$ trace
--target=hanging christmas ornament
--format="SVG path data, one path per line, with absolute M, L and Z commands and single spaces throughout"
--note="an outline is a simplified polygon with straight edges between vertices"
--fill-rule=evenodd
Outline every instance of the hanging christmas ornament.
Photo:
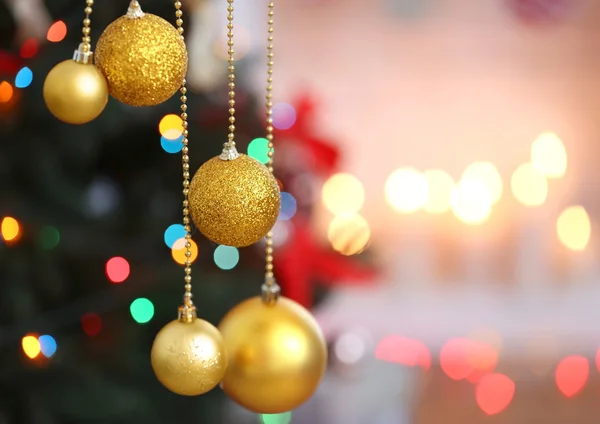
M 200 395 L 209 391 L 221 382 L 227 366 L 227 356 L 222 336 L 212 324 L 197 317 L 196 309 L 192 300 L 191 271 L 191 232 L 188 208 L 189 164 L 187 109 L 187 90 L 183 79 L 181 89 L 181 116 L 183 124 L 183 188 L 183 223 L 185 231 L 185 284 L 184 305 L 179 308 L 178 319 L 167 324 L 156 336 L 151 353 L 151 363 L 157 378 L 166 388 L 177 394 L 188 396 Z M 179 34 L 183 34 L 181 2 L 177 1 L 175 4 L 178 21 Z
M 276 222 L 280 208 L 280 193 L 278 185 L 274 177 L 264 165 L 252 158 L 237 152 L 234 141 L 235 123 L 235 86 L 233 38 L 233 0 L 228 0 L 228 28 L 229 114 L 229 135 L 221 155 L 210 160 L 200 167 L 193 178 L 190 187 L 190 208 L 192 217 L 197 228 L 210 240 L 221 245 L 244 247 L 256 243 L 266 235 Z M 271 121 L 268 126 L 272 128 Z
M 187 71 L 188 59 L 186 47 L 181 36 L 183 30 L 177 17 L 177 29 L 161 17 L 143 12 L 137 1 L 131 1 L 127 14 L 112 22 L 105 30 L 98 41 L 96 49 L 96 64 L 107 79 L 110 94 L 119 101 L 132 106 L 152 106 L 162 103 L 174 95 L 181 86 Z
M 93 53 L 91 49 L 90 26 L 90 17 L 94 0 L 86 0 L 85 17 L 83 24 L 83 40 L 73 58 L 62 62 L 53 67 L 45 79 L 43 89 L 43 95 L 46 105 L 51 113 L 61 121 L 71 124 L 83 124 L 91 121 L 100 115 L 108 102 L 108 90 L 107 83 L 103 75 L 93 64 Z
M 231 310 L 223 319 L 219 325 L 230 361 L 221 386 L 229 397 L 242 406 L 257 413 L 276 414 L 293 410 L 308 400 L 316 390 L 325 372 L 327 363 L 327 350 L 324 337 L 316 321 L 307 310 L 294 301 L 280 296 L 280 288 L 274 279 L 273 266 L 273 248 L 272 231 L 266 234 L 266 249 L 265 282 L 262 287 L 262 296 L 248 299 Z M 273 61 L 273 26 L 274 2 L 268 2 L 268 45 L 267 112 L 268 170 L 272 175 L 273 167 L 272 85 Z M 233 0 L 228 0 L 230 22 Z

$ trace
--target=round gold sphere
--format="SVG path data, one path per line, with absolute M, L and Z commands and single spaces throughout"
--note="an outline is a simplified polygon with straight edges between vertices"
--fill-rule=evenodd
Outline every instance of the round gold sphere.
M 242 406 L 257 413 L 272 414 L 281 413 L 293 410 L 308 400 L 316 390 L 326 369 L 327 359 L 326 343 L 317 322 L 307 310 L 297 303 L 287 298 L 280 298 L 275 305 L 270 306 L 263 303 L 261 297 L 254 297 L 243 302 L 230 311 L 218 325 L 224 339 L 229 359 L 228 368 L 222 383 L 222 388 L 229 397 Z
M 151 363 L 157 379 L 169 390 L 179 395 L 190 396 L 200 395 L 209 391 L 220 383 L 225 373 L 227 365 L 227 356 L 222 336 L 216 328 L 208 322 L 198 318 L 189 323 L 175 320 L 163 327 L 154 340 L 151 353 Z
M 188 58 L 183 38 L 169 22 L 158 16 L 146 13 L 141 17 L 122 16 L 110 24 L 99 38 L 95 52 L 95 62 L 107 79 L 111 96 L 123 103 L 134 106 L 153 106 L 168 100 L 181 86 L 187 72 Z
M 239 158 L 232 160 L 223 160 L 218 157 L 212 158 L 201 166 L 192 179 L 189 190 L 190 211 L 195 225 L 208 239 L 218 244 L 237 247 L 244 247 L 256 243 L 271 230 L 277 219 L 280 208 L 280 191 L 276 180 L 263 164 L 246 155 L 240 154 Z
M 61 121 L 71 124 L 83 124 L 91 121 L 100 115 L 108 102 L 108 89 L 106 80 L 100 71 L 92 64 L 83 64 L 70 59 L 58 64 L 51 69 L 44 82 L 43 95 L 45 102 L 50 112 Z

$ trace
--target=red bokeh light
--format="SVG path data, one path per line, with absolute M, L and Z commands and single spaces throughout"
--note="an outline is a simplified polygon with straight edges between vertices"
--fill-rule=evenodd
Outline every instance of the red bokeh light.
M 130 273 L 130 266 L 127 260 L 121 257 L 112 257 L 106 264 L 106 274 L 109 280 L 114 283 L 121 283 L 126 280 Z
M 508 407 L 514 396 L 515 392 L 515 383 L 508 377 L 502 374 L 496 373 L 491 373 L 482 377 L 476 387 L 476 400 L 479 407 L 488 415 L 494 415 L 500 413 Z
M 567 397 L 573 397 L 583 389 L 588 379 L 590 371 L 590 367 L 588 359 L 582 356 L 575 355 L 569 356 L 560 361 L 556 369 L 555 378 L 558 389 Z
M 47 33 L 47 40 L 51 42 L 59 42 L 63 40 L 66 36 L 67 32 L 67 27 L 64 22 L 59 20 L 51 25 Z
M 472 341 L 464 338 L 456 338 L 448 341 L 441 349 L 439 358 L 441 367 L 445 374 L 452 379 L 457 380 L 461 380 L 467 378 L 474 370 L 473 366 L 469 363 L 469 353 Z
M 23 58 L 33 58 L 37 53 L 39 49 L 39 45 L 38 41 L 34 38 L 28 38 L 28 39 L 24 41 L 21 47 L 20 52 L 20 56 Z
M 100 332 L 102 328 L 102 320 L 97 314 L 93 313 L 87 313 L 81 318 L 81 323 L 83 330 L 88 336 L 92 337 L 97 336 Z
M 600 347 L 597 351 L 595 358 L 595 362 L 597 370 L 600 371 Z
M 429 351 L 423 342 L 398 335 L 391 335 L 383 338 L 378 344 L 375 351 L 376 358 L 387 362 L 395 363 L 407 366 L 419 366 L 426 370 L 430 369 L 431 363 L 431 356 Z

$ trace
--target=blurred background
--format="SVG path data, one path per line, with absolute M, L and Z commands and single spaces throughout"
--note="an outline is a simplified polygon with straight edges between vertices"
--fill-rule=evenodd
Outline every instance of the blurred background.
M 85 1 L 3 0 L 0 4 L 0 368 L 0 424 L 172 423 L 177 422 L 256 424 L 404 424 L 597 423 L 600 418 L 600 299 L 598 146 L 600 46 L 600 2 L 587 0 L 292 0 L 275 3 L 275 79 L 276 175 L 282 188 L 282 210 L 275 228 L 276 274 L 285 294 L 313 310 L 331 348 L 329 371 L 314 398 L 294 412 L 272 416 L 256 416 L 232 404 L 219 389 L 191 400 L 171 394 L 154 379 L 148 355 L 157 330 L 174 318 L 183 293 L 183 229 L 180 225 L 180 141 L 177 97 L 155 108 L 136 109 L 111 100 L 103 114 L 90 124 L 75 127 L 59 123 L 46 109 L 41 95 L 45 75 L 56 63 L 71 57 L 79 42 Z M 227 132 L 225 2 L 213 0 L 184 0 L 190 61 L 190 151 L 193 168 L 219 153 Z M 263 115 L 267 0 L 245 0 L 236 6 L 238 74 L 238 143 L 243 151 L 266 163 Z M 242 249 L 214 245 L 194 233 L 195 301 L 202 315 L 215 324 L 236 302 L 259 293 L 264 259 L 260 246 Z M 108 24 L 126 11 L 128 1 L 96 2 L 92 19 L 93 42 Z M 143 0 L 143 9 L 175 22 L 173 5 L 167 0 Z

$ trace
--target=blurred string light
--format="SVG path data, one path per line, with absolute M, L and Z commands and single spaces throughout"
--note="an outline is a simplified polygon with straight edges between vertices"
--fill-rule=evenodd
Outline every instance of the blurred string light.
M 128 277 L 130 273 L 130 265 L 126 259 L 122 257 L 113 257 L 107 261 L 105 268 L 106 274 L 108 278 L 111 282 L 116 284 L 124 282 Z
M 493 202 L 492 197 L 488 188 L 482 181 L 476 180 L 462 179 L 454 189 L 452 193 L 451 202 L 452 210 L 456 218 L 465 223 L 471 225 L 476 225 L 481 224 L 487 220 L 490 216 Z
M 247 154 L 251 157 L 263 164 L 267 163 L 269 158 L 268 155 L 269 150 L 268 145 L 268 140 L 265 138 L 256 138 L 249 143 L 247 150 Z
M 41 353 L 41 349 L 40 344 L 38 338 L 32 335 L 28 335 L 23 338 L 21 343 L 23 351 L 27 357 L 31 359 L 35 359 Z
M 503 190 L 502 187 L 502 179 L 500 174 L 496 167 L 493 163 L 485 161 L 481 161 L 479 162 L 474 162 L 467 167 L 463 173 L 461 180 L 466 181 L 480 181 L 486 188 L 491 198 L 493 204 L 497 203 L 501 199 Z
M 294 225 L 289 221 L 284 221 L 278 220 L 275 224 L 272 230 L 273 236 L 273 243 L 274 247 L 278 247 L 283 246 L 287 242 L 291 235 L 294 230 Z
M 6 103 L 10 101 L 12 99 L 14 92 L 13 86 L 10 83 L 6 81 L 2 81 L 0 84 L 0 103 Z
M 60 20 L 53 23 L 50 27 L 47 33 L 47 40 L 51 42 L 60 42 L 66 37 L 67 33 L 67 27 L 65 23 L 61 20 Z
M 278 103 L 273 106 L 272 111 L 273 126 L 277 129 L 282 130 L 286 130 L 292 127 L 296 121 L 296 110 L 291 104 L 287 103 Z
M 532 207 L 544 204 L 547 198 L 548 192 L 548 183 L 545 176 L 538 171 L 531 163 L 524 163 L 517 168 L 513 173 L 511 179 L 511 190 L 516 200 L 526 206 Z
M 52 336 L 48 335 L 43 335 L 38 338 L 41 353 L 46 357 L 50 358 L 56 353 L 57 349 L 57 345 L 56 341 Z
M 262 424 L 291 424 L 292 416 L 292 412 L 287 412 L 279 414 L 260 414 Z
M 145 298 L 138 298 L 133 301 L 130 306 L 130 312 L 133 318 L 137 323 L 144 324 L 149 322 L 153 318 L 154 314 L 154 307 L 153 303 L 149 300 Z
M 169 114 L 164 116 L 161 120 L 159 124 L 159 131 L 161 136 L 169 140 L 176 140 L 182 136 L 183 132 L 183 122 L 180 116 L 173 114 Z
M 440 351 L 439 356 L 440 365 L 443 372 L 450 378 L 457 381 L 465 379 L 474 371 L 474 369 L 468 360 L 469 349 L 471 342 L 469 339 L 463 338 L 455 338 L 446 342 Z
M 366 349 L 365 342 L 359 335 L 352 333 L 343 333 L 336 341 L 334 345 L 334 352 L 338 360 L 343 363 L 350 365 L 358 363 L 364 356 Z
M 15 86 L 18 88 L 25 88 L 29 86 L 32 82 L 33 78 L 33 74 L 30 68 L 26 67 L 22 67 L 18 72 L 15 78 Z
M 420 367 L 427 371 L 431 365 L 431 355 L 426 345 L 421 341 L 404 337 L 400 335 L 388 335 L 381 339 L 375 350 L 375 357 L 379 360 L 387 362 L 394 363 L 410 367 Z
M 120 194 L 119 189 L 116 183 L 110 179 L 105 177 L 98 177 L 92 181 L 86 193 L 85 203 L 86 211 L 91 217 L 101 217 L 113 211 L 118 205 L 120 198 Z
M 358 214 L 339 214 L 330 222 L 328 229 L 328 238 L 334 250 L 344 255 L 348 256 L 361 253 L 368 245 L 371 235 L 371 230 L 366 220 Z
M 568 249 L 576 251 L 583 251 L 588 245 L 591 235 L 591 223 L 588 214 L 583 206 L 572 206 L 563 211 L 557 219 L 556 228 L 557 234 L 559 239 Z
M 483 376 L 477 385 L 475 394 L 477 403 L 484 413 L 488 415 L 495 415 L 505 410 L 510 404 L 514 396 L 516 387 L 515 383 L 510 378 L 503 374 L 495 373 L 491 373 Z
M 185 238 L 180 238 L 173 244 L 172 251 L 172 256 L 175 261 L 176 262 L 181 265 L 184 265 L 187 259 L 185 254 L 186 250 L 185 246 L 186 240 Z M 191 255 L 189 259 L 192 263 L 197 259 L 198 255 L 198 247 L 194 240 L 190 239 L 189 241 L 191 245 L 190 249 Z
M 425 171 L 423 174 L 427 182 L 427 200 L 424 207 L 426 212 L 434 214 L 440 214 L 448 211 L 451 207 L 451 201 L 452 191 L 455 185 L 454 179 L 449 174 L 442 170 L 435 169 Z
M 36 38 L 31 37 L 25 40 L 21 46 L 20 51 L 20 56 L 25 59 L 29 59 L 34 57 L 38 53 L 39 47 L 39 43 Z
M 345 173 L 339 173 L 330 177 L 324 184 L 322 190 L 322 199 L 325 206 L 332 214 L 356 213 L 361 209 L 364 203 L 365 195 L 364 189 L 362 184 L 358 178 L 351 174 Z
M 551 132 L 545 132 L 538 137 L 532 144 L 531 149 L 531 161 L 536 170 L 548 178 L 560 178 L 565 175 L 567 168 L 567 154 L 566 149 L 563 143 L 557 135 Z
M 582 356 L 572 355 L 561 360 L 557 366 L 555 373 L 555 381 L 558 388 L 563 395 L 567 397 L 572 397 L 579 393 L 585 386 L 589 377 L 590 367 L 588 359 Z
M 93 337 L 98 335 L 102 329 L 102 321 L 99 315 L 95 313 L 87 313 L 82 316 L 81 321 L 81 325 L 83 330 L 88 336 Z
M 174 154 L 178 153 L 182 150 L 183 146 L 183 134 L 176 139 L 172 140 L 164 136 L 161 136 L 161 146 L 166 152 L 170 154 Z
M 185 238 L 186 232 L 182 224 L 173 224 L 167 228 L 164 234 L 164 239 L 165 243 L 169 248 L 173 248 L 173 246 L 177 240 Z
M 428 199 L 428 185 L 427 180 L 424 175 L 415 169 L 411 168 L 402 168 L 394 171 L 388 178 L 385 184 L 385 194 L 387 202 L 397 211 L 403 213 L 413 213 L 424 207 Z
M 42 248 L 48 250 L 55 248 L 58 244 L 60 240 L 60 234 L 57 228 L 50 226 L 44 226 L 40 232 L 39 239 L 39 243 Z
M 238 263 L 240 258 L 239 252 L 237 248 L 229 246 L 220 245 L 215 249 L 214 254 L 214 259 L 215 263 L 220 269 L 225 270 L 230 270 L 234 268 Z
M 0 232 L 2 236 L 3 240 L 9 242 L 16 241 L 20 235 L 20 226 L 18 222 L 15 218 L 11 217 L 4 217 L 0 225 Z
M 297 202 L 293 195 L 287 192 L 281 192 L 281 204 L 280 211 L 278 216 L 278 220 L 289 220 L 293 218 L 297 211 Z

